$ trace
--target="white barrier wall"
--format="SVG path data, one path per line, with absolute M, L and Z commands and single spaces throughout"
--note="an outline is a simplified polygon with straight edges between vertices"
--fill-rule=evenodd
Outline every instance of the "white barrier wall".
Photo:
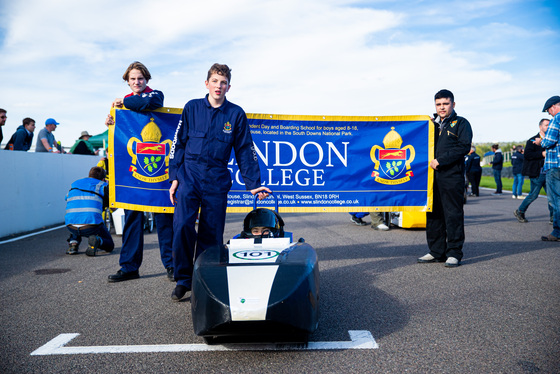
M 10 151 L 0 150 L 0 162 L 2 173 L 0 180 L 0 223 L 0 238 L 11 235 L 34 230 L 58 224 L 63 224 L 65 212 L 65 196 L 74 181 L 88 176 L 89 169 L 97 164 L 100 158 L 96 156 Z

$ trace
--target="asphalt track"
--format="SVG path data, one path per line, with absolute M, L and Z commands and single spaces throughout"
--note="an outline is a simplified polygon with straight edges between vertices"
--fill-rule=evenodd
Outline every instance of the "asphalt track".
M 203 340 L 193 334 L 189 301 L 174 304 L 170 297 L 173 286 L 167 279 L 160 261 L 156 234 L 146 234 L 141 279 L 111 284 L 107 282 L 107 276 L 117 271 L 121 238 L 116 236 L 117 250 L 92 258 L 84 256 L 84 242 L 77 257 L 65 255 L 67 231 L 63 228 L 0 245 L 0 373 L 331 373 L 560 373 L 560 243 L 541 242 L 540 236 L 550 233 L 545 199 L 539 198 L 526 212 L 530 223 L 518 224 L 512 213 L 521 201 L 512 199 L 510 194 L 494 197 L 486 190 L 480 198 L 470 198 L 465 208 L 466 241 L 462 266 L 451 270 L 440 264 L 416 264 L 416 258 L 426 253 L 425 231 L 396 229 L 384 233 L 353 225 L 348 214 L 284 214 L 286 225 L 296 238 L 303 237 L 317 250 L 320 261 L 320 321 L 318 330 L 311 335 L 309 347 L 327 347 L 323 349 L 276 345 L 251 347 L 233 346 L 205 350 Z M 375 343 L 353 349 L 349 331 L 370 332 Z M 227 219 L 226 239 L 240 232 L 243 214 L 230 214 Z M 47 343 L 67 337 L 74 333 L 60 349 L 45 349 Z

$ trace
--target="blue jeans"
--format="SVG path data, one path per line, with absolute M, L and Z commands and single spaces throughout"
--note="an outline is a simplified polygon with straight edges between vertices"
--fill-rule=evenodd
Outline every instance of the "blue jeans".
M 493 175 L 495 180 L 496 186 L 496 192 L 498 193 L 502 193 L 502 187 L 501 174 L 501 170 L 499 170 L 493 169 Z
M 378 226 L 385 223 L 385 218 L 384 213 L 380 212 L 375 212 L 377 213 L 372 213 L 371 216 L 372 221 L 371 225 L 374 226 Z M 368 215 L 370 215 L 370 213 L 366 212 L 362 212 L 354 213 L 349 213 L 349 214 L 356 217 L 357 218 L 362 218 Z
M 524 214 L 527 210 L 530 204 L 538 198 L 541 188 L 544 188 L 545 192 L 547 191 L 546 186 L 546 174 L 541 174 L 536 178 L 530 178 L 530 184 L 531 186 L 529 194 L 527 195 L 520 205 L 518 209 L 519 212 Z M 547 203 L 550 213 L 550 217 L 553 217 L 553 209 L 551 205 Z
M 512 192 L 514 196 L 521 196 L 522 194 L 522 189 L 524 182 L 524 176 L 521 174 L 514 174 L 514 179 L 513 183 Z
M 551 234 L 556 237 L 560 237 L 560 168 L 554 168 L 548 170 L 546 174 L 546 179 L 547 193 L 549 204 L 554 208 L 553 230 Z

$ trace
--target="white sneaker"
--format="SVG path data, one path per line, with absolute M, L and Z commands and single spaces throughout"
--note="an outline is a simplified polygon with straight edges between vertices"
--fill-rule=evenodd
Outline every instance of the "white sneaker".
M 455 267 L 459 266 L 459 260 L 453 257 L 448 257 L 445 263 L 445 267 Z
M 517 199 L 517 196 L 516 195 L 512 195 L 512 199 Z
M 373 229 L 383 231 L 388 231 L 389 229 L 389 227 L 388 226 L 384 224 L 381 224 L 377 226 L 376 227 L 372 226 Z
M 417 262 L 420 263 L 428 263 L 435 262 L 436 260 L 436 258 L 430 254 L 429 253 L 417 259 Z

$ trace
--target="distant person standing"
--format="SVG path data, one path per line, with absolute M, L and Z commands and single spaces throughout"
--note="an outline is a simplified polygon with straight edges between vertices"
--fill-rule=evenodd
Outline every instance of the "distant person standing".
M 492 145 L 492 150 L 494 153 L 493 161 L 491 163 L 493 171 L 493 175 L 495 180 L 496 186 L 496 190 L 492 195 L 502 195 L 502 187 L 501 174 L 503 166 L 503 154 L 498 144 Z
M 547 100 L 543 108 L 543 112 L 546 112 L 554 118 L 550 123 L 543 139 L 539 138 L 535 139 L 535 143 L 545 149 L 546 155 L 543 169 L 546 174 L 546 178 L 547 194 L 549 202 L 552 206 L 554 211 L 553 226 L 553 230 L 551 234 L 540 237 L 544 241 L 560 241 L 560 114 L 560 96 L 553 96 Z
M 94 150 L 93 145 L 88 141 L 91 137 L 87 131 L 83 131 L 77 142 L 74 144 L 69 153 L 73 154 L 92 155 L 98 155 L 99 150 Z
M 464 225 L 464 213 L 463 209 L 465 182 L 464 178 L 465 166 L 465 157 L 470 151 L 472 139 L 472 131 L 470 123 L 464 118 L 457 115 L 454 109 L 455 105 L 453 93 L 448 90 L 441 90 L 434 96 L 436 111 L 434 122 L 437 127 L 435 134 L 435 157 L 430 163 L 430 167 L 434 170 L 433 193 L 433 210 L 427 214 L 426 236 L 429 249 L 429 253 L 417 259 L 418 263 L 445 262 L 445 267 L 458 267 L 463 256 L 462 248 L 465 240 Z
M 59 124 L 52 118 L 48 118 L 45 123 L 45 128 L 40 130 L 37 139 L 35 152 L 44 152 L 61 153 L 58 149 L 56 141 L 53 133 L 56 129 Z
M 514 215 L 520 223 L 525 223 L 529 221 L 525 218 L 525 214 L 530 204 L 537 199 L 542 188 L 546 191 L 546 174 L 542 171 L 545 162 L 544 151 L 542 147 L 536 144 L 536 138 L 542 139 L 545 135 L 550 121 L 547 119 L 541 119 L 539 123 L 539 133 L 528 140 L 525 147 L 524 154 L 524 158 L 522 170 L 522 174 L 529 177 L 530 181 L 530 191 L 520 205 L 518 209 L 514 211 Z M 547 204 L 550 214 L 550 222 L 553 223 L 553 209 L 551 205 Z
M 524 182 L 524 177 L 522 174 L 522 170 L 523 166 L 524 156 L 522 152 L 523 148 L 521 145 L 515 147 L 515 152 L 513 152 L 511 160 L 512 166 L 512 171 L 514 179 L 513 183 L 512 192 L 512 199 L 522 199 L 522 189 Z
M 4 109 L 0 108 L 0 145 L 3 139 L 3 129 L 2 129 L 6 122 L 7 118 L 7 111 Z
M 23 119 L 22 123 L 15 132 L 10 139 L 7 144 L 5 148 L 6 150 L 27 151 L 29 150 L 32 144 L 33 137 L 35 128 L 35 121 L 28 117 Z
M 476 147 L 471 145 L 471 149 L 468 156 L 467 156 L 465 168 L 467 180 L 471 185 L 471 192 L 469 196 L 479 196 L 479 187 L 482 173 L 482 169 L 480 165 L 481 160 L 480 156 L 476 152 Z

